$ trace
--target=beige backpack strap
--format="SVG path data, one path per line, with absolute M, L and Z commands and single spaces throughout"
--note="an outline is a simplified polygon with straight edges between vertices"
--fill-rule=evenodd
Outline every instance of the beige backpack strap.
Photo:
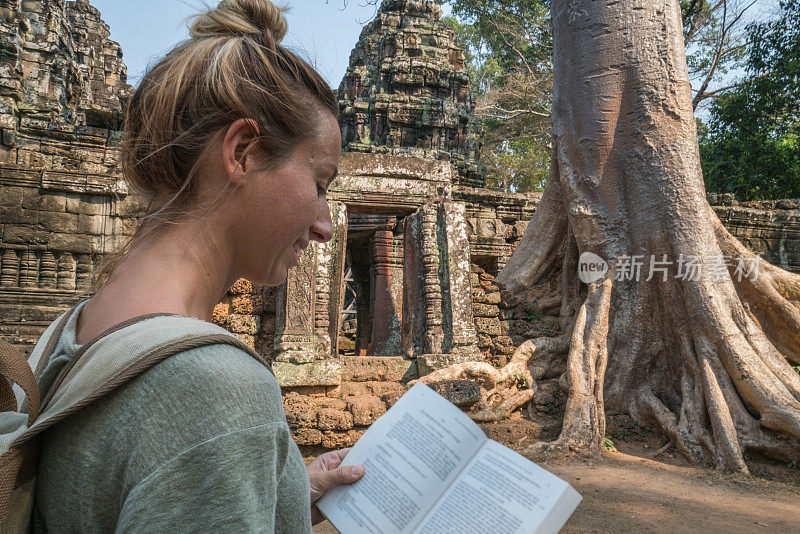
M 163 313 L 152 313 L 128 319 L 109 328 L 99 334 L 92 339 L 81 346 L 60 371 L 41 403 L 43 409 L 47 406 L 55 393 L 66 377 L 72 369 L 81 359 L 98 341 L 124 328 L 149 319 L 157 317 L 175 317 L 178 315 Z M 51 353 L 55 347 L 55 343 L 50 350 Z M 46 349 L 44 355 L 50 356 Z M 59 331 L 58 338 L 61 335 Z M 61 330 L 63 332 L 63 324 Z
M 184 336 L 183 339 L 160 346 L 151 351 L 132 359 L 129 364 L 107 377 L 105 381 L 79 397 L 74 402 L 59 399 L 51 414 L 47 403 L 43 403 L 45 412 L 38 422 L 10 444 L 12 448 L 19 447 L 46 429 L 113 391 L 147 370 L 175 354 L 207 345 L 222 344 L 231 345 L 248 353 L 272 372 L 270 362 L 257 353 L 243 342 L 220 327 L 216 327 L 225 333 L 212 333 L 194 336 Z M 71 368 L 61 372 L 58 383 L 53 385 L 51 392 L 59 391 L 59 386 L 77 365 L 79 361 L 77 352 L 70 363 L 75 362 Z M 52 399 L 53 395 L 48 395 L 48 401 Z M 87 354 L 86 350 L 80 356 Z
M 24 353 L 9 343 L 0 340 L 0 411 L 18 412 L 17 398 L 12 387 L 12 383 L 19 385 L 25 393 L 29 402 L 28 419 L 28 425 L 33 424 L 39 413 L 39 392 L 36 380 Z

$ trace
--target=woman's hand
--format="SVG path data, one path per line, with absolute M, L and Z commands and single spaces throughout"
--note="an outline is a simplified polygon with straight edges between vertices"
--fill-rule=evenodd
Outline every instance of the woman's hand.
M 360 478 L 364 472 L 364 466 L 339 466 L 350 448 L 338 450 L 327 452 L 318 457 L 307 466 L 311 490 L 312 524 L 316 524 L 324 519 L 314 503 L 322 497 L 327 490 L 337 485 L 352 483 Z

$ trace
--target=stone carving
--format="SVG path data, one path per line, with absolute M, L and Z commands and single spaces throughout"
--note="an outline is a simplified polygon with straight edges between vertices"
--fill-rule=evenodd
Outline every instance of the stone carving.
M 343 148 L 347 151 L 412 155 L 423 158 L 453 161 L 458 170 L 456 182 L 480 186 L 484 183 L 478 167 L 479 132 L 473 117 L 474 104 L 469 93 L 469 82 L 462 51 L 456 42 L 453 31 L 440 21 L 441 7 L 431 0 L 386 0 L 379 7 L 376 18 L 365 27 L 350 57 L 350 65 L 339 88 Z
M 4 11 L 0 21 L 0 222 L 0 334 L 18 344 L 33 343 L 46 325 L 82 296 L 81 292 L 90 287 L 96 262 L 132 230 L 132 218 L 143 206 L 127 196 L 127 187 L 119 177 L 119 148 L 124 105 L 131 91 L 119 45 L 109 39 L 109 28 L 87 0 L 9 0 L 3 4 Z M 129 220 L 126 230 L 121 221 Z

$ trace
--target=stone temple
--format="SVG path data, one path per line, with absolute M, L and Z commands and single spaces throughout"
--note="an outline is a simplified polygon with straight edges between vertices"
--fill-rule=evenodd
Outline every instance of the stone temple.
M 537 204 L 540 194 L 501 193 L 484 188 L 480 168 L 480 132 L 475 120 L 464 58 L 452 32 L 440 19 L 440 7 L 430 0 L 385 0 L 356 43 L 339 92 L 343 150 L 340 173 L 329 194 L 335 235 L 329 243 L 310 246 L 281 288 L 259 287 L 240 279 L 216 308 L 213 319 L 271 358 L 283 389 L 287 416 L 300 446 L 333 448 L 349 445 L 404 392 L 404 381 L 453 362 L 480 359 L 502 364 L 527 337 L 558 332 L 557 310 L 508 308 L 494 279 L 521 238 Z M 127 188 L 118 166 L 124 103 L 131 92 L 119 44 L 109 40 L 109 28 L 87 0 L 0 0 L 0 337 L 29 349 L 48 323 L 87 293 L 102 258 L 130 234 L 143 206 Z M 742 242 L 770 262 L 800 272 L 800 201 L 790 200 L 740 204 L 731 198 L 709 195 L 721 220 Z

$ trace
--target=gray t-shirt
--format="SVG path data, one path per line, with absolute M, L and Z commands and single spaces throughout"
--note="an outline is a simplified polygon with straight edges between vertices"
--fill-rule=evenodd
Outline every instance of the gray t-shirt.
M 228 345 L 213 345 L 179 353 L 162 362 L 103 399 L 87 407 L 44 433 L 42 454 L 37 479 L 33 532 L 252 532 L 311 533 L 308 476 L 302 457 L 291 436 L 282 407 L 280 388 L 271 372 L 245 352 Z M 68 359 L 75 351 L 75 313 L 64 329 L 55 357 Z

